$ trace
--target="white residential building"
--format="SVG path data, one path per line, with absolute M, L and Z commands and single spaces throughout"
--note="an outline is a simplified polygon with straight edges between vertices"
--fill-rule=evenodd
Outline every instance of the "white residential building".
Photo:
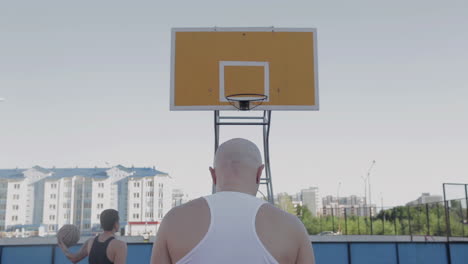
M 319 206 L 319 191 L 318 187 L 308 187 L 310 188 L 301 190 L 301 197 L 302 205 L 307 207 L 313 216 L 317 216 L 317 214 Z
M 142 234 L 141 225 L 155 224 L 154 234 L 159 223 L 172 206 L 172 180 L 169 175 L 153 168 L 127 168 L 120 165 L 110 168 L 95 168 L 45 169 L 37 166 L 30 169 L 0 170 L 0 231 L 10 231 L 21 230 L 28 226 L 42 226 L 50 236 L 55 234 L 59 228 L 65 224 L 73 224 L 78 226 L 83 233 L 94 233 L 100 230 L 100 215 L 103 210 L 111 208 L 118 210 L 122 228 L 127 227 L 127 234 Z

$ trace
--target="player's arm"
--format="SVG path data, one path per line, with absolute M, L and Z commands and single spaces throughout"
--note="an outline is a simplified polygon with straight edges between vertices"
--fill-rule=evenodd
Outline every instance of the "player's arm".
M 89 238 L 82 246 L 78 252 L 74 253 L 70 252 L 68 248 L 59 237 L 58 239 L 58 244 L 59 246 L 62 250 L 65 256 L 73 263 L 77 263 L 83 259 L 88 256 L 88 244 L 90 240 Z
M 299 237 L 300 244 L 298 252 L 298 255 L 296 259 L 296 264 L 315 264 L 315 259 L 312 246 L 307 231 L 302 223 L 303 222 L 298 221 L 300 226 L 298 234 L 298 239 Z
M 127 245 L 125 242 L 121 241 L 119 241 L 115 250 L 116 250 L 116 253 L 114 259 L 114 264 L 124 264 L 126 263 L 127 255 Z
M 168 224 L 170 223 L 169 217 L 170 218 L 174 209 L 168 212 L 162 221 L 156 236 L 156 240 L 153 245 L 151 260 L 151 264 L 172 264 L 167 244 L 167 234 L 169 230 Z

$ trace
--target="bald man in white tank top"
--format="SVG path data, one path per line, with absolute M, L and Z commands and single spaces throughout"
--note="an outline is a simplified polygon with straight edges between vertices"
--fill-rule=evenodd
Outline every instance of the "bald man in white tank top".
M 152 264 L 277 264 L 315 264 L 314 257 L 310 240 L 303 225 L 297 217 L 287 213 L 256 197 L 263 168 L 260 151 L 252 142 L 244 139 L 233 139 L 226 142 L 219 147 L 215 157 L 214 168 L 210 168 L 213 182 L 216 187 L 216 194 L 196 199 L 178 207 L 172 209 L 164 218 L 159 229 L 153 248 L 151 260 Z

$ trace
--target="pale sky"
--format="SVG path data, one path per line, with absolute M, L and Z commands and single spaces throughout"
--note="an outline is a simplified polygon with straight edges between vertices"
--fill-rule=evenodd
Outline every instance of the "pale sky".
M 464 0 L 326 1 L 279 1 L 273 0 L 199 1 L 87 1 L 0 1 L 0 98 L 5 98 L 0 103 L 0 168 L 30 167 L 36 165 L 47 167 L 89 167 L 121 164 L 127 166 L 154 166 L 173 175 L 178 185 L 193 197 L 208 194 L 211 188 L 208 170 L 213 158 L 213 112 L 169 112 L 170 56 L 170 31 L 172 27 L 316 27 L 318 31 L 318 55 L 320 98 L 320 112 L 273 112 L 271 139 L 271 159 L 274 191 L 293 193 L 310 186 L 319 186 L 321 195 L 336 195 L 338 182 L 342 183 L 339 195 L 364 194 L 362 177 L 375 158 L 376 162 L 372 175 L 372 201 L 379 201 L 382 193 L 385 205 L 403 204 L 418 197 L 423 191 L 441 195 L 443 182 L 468 182 L 468 48 L 468 2 Z M 234 137 L 245 137 L 261 144 L 261 128 L 222 128 L 222 141 Z

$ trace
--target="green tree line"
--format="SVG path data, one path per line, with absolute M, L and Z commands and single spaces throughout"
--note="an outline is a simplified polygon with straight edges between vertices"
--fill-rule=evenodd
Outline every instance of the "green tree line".
M 430 204 L 426 204 L 415 206 L 403 206 L 382 210 L 372 217 L 358 216 L 347 216 L 341 215 L 340 217 L 324 216 L 313 216 L 306 206 L 297 206 L 294 213 L 298 216 L 305 226 L 309 234 L 314 235 L 327 231 L 338 232 L 342 234 L 355 235 L 415 235 L 446 236 L 448 231 L 446 218 L 450 219 L 449 224 L 451 236 L 463 236 L 468 237 L 468 212 L 465 205 L 464 207 L 459 200 L 454 200 L 449 202 L 448 216 L 442 203 Z M 287 206 L 289 212 L 291 212 L 291 207 Z

